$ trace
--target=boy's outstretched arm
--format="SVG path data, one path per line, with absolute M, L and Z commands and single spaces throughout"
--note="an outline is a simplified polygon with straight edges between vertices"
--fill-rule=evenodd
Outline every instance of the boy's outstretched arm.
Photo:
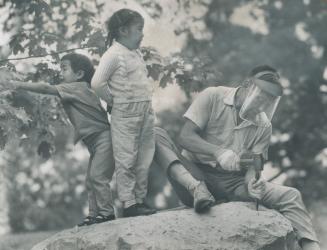
M 11 79 L 10 84 L 12 84 L 14 88 L 19 89 L 25 90 L 37 93 L 43 94 L 47 94 L 52 95 L 59 96 L 59 93 L 56 87 L 44 82 L 25 82 L 12 80 Z

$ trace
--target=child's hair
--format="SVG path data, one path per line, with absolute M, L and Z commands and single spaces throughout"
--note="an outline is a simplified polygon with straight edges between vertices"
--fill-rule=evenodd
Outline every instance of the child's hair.
M 132 24 L 139 21 L 144 21 L 143 17 L 137 12 L 129 9 L 124 8 L 117 11 L 106 21 L 106 26 L 108 31 L 108 35 L 105 44 L 107 49 L 109 47 L 112 45 L 114 39 L 117 39 L 119 36 L 119 29 L 123 27 L 127 27 Z
M 94 68 L 94 67 L 91 61 L 87 56 L 81 54 L 73 53 L 72 53 L 64 55 L 61 59 L 61 61 L 66 60 L 70 62 L 72 70 L 76 73 L 76 72 L 80 70 L 84 72 L 84 74 L 82 78 L 79 80 L 84 81 L 90 84 L 95 71 Z

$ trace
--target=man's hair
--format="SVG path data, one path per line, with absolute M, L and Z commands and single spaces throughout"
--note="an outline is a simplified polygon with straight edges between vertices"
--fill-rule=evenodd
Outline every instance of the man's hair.
M 278 74 L 278 73 L 276 69 L 268 65 L 261 65 L 257 66 L 250 71 L 250 75 L 251 77 L 256 75 L 257 74 L 261 72 L 268 71 L 273 73 Z
M 66 60 L 70 62 L 72 70 L 76 73 L 80 70 L 84 72 L 84 74 L 82 78 L 79 80 L 84 81 L 90 84 L 95 71 L 94 68 L 94 67 L 91 61 L 87 56 L 81 54 L 73 53 L 69 53 L 71 54 L 67 54 L 61 58 L 61 61 Z
M 255 77 L 259 79 L 263 80 L 276 84 L 280 85 L 280 80 L 279 82 L 280 77 L 276 69 L 270 66 L 266 65 L 261 65 L 256 67 L 251 70 L 249 76 L 251 77 Z M 261 73 L 264 72 L 266 73 L 259 75 L 259 73 Z M 257 76 L 258 75 L 260 76 Z

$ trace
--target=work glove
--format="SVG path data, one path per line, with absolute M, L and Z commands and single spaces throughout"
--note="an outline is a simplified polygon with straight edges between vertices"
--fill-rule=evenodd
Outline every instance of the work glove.
M 262 200 L 263 197 L 266 191 L 266 182 L 265 180 L 261 178 L 258 180 L 257 180 L 254 178 L 253 178 L 249 181 L 248 186 L 248 192 L 250 197 L 255 199 Z
M 234 151 L 230 150 L 225 150 L 223 153 L 215 155 L 216 159 L 216 160 L 223 169 L 229 171 L 239 171 L 240 169 L 240 159 L 239 157 Z

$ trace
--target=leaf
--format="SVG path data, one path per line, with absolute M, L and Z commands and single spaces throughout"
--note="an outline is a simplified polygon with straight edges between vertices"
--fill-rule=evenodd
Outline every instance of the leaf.
M 31 120 L 29 116 L 28 116 L 24 110 L 25 109 L 19 108 L 21 109 L 17 109 L 15 113 L 16 118 L 20 120 L 23 124 L 27 125 Z
M 165 75 L 160 79 L 159 86 L 163 88 L 167 86 L 167 83 L 172 82 L 172 79 L 170 75 L 168 74 Z
M 38 147 L 37 151 L 40 156 L 45 159 L 49 159 L 51 155 L 52 148 L 50 143 L 46 141 L 42 141 Z
M 147 65 L 148 75 L 154 80 L 158 80 L 160 75 L 162 72 L 162 66 L 157 64 L 153 64 L 151 65 Z
M 24 52 L 24 48 L 22 47 L 21 42 L 25 40 L 27 37 L 25 33 L 18 33 L 20 34 L 13 35 L 10 40 L 9 45 L 15 55 L 20 52 Z
M 105 45 L 105 39 L 102 31 L 98 30 L 89 36 L 86 45 L 89 47 L 98 47 L 103 48 Z
M 163 63 L 163 59 L 162 57 L 156 49 L 152 47 L 142 47 L 141 50 L 141 52 L 143 56 L 143 58 L 148 65 L 153 64 L 157 64 L 162 65 Z

